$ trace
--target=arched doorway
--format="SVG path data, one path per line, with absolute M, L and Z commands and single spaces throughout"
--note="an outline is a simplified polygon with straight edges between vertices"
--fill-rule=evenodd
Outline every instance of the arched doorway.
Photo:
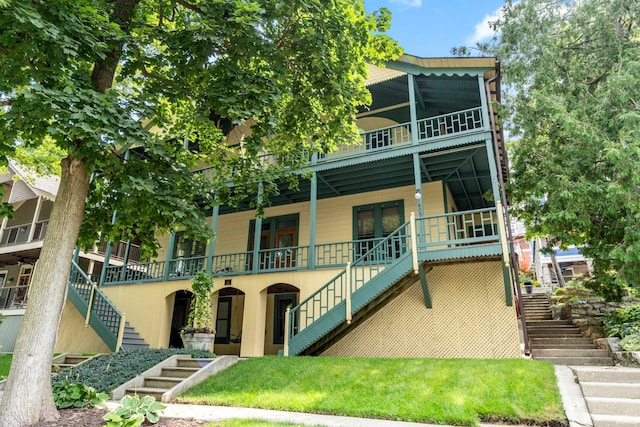
M 288 306 L 292 307 L 298 304 L 299 300 L 299 288 L 289 284 L 283 283 L 278 283 L 267 287 L 267 306 L 265 323 L 266 329 L 264 348 L 264 354 L 278 354 L 279 350 L 283 349 L 285 330 L 285 322 L 286 310 Z
M 185 290 L 180 290 L 175 293 L 174 300 L 174 304 L 172 316 L 170 336 L 169 339 L 169 347 L 174 348 L 182 348 L 183 346 L 179 333 L 181 328 L 187 325 L 188 313 L 192 298 L 193 298 L 193 293 Z
M 238 289 L 231 287 L 225 287 L 217 292 L 217 305 L 215 326 L 216 332 L 214 352 L 221 355 L 240 355 L 240 348 L 242 340 L 242 333 L 244 314 L 245 293 Z

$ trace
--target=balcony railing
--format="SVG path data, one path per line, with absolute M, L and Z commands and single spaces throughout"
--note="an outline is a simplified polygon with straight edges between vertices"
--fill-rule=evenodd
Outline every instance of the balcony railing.
M 366 261 L 372 264 L 382 265 L 393 260 L 406 251 L 406 242 L 403 235 L 399 239 L 380 238 L 317 244 L 312 262 L 310 246 L 294 246 L 285 248 L 265 249 L 224 254 L 217 254 L 212 257 L 202 256 L 161 261 L 107 267 L 105 284 L 160 281 L 192 278 L 199 270 L 208 270 L 217 276 L 227 276 L 295 270 L 309 270 L 319 268 L 341 268 L 367 254 Z M 451 249 L 499 242 L 499 231 L 495 207 L 477 210 L 451 213 L 426 217 L 417 219 L 418 251 L 423 252 Z M 254 255 L 258 260 L 255 266 Z
M 118 260 L 124 260 L 126 254 L 127 248 L 127 242 L 123 241 L 113 242 L 112 243 L 110 258 Z M 129 246 L 129 252 L 127 257 L 128 261 L 139 261 L 141 258 L 141 250 L 139 245 L 131 244 Z M 98 243 L 94 250 L 95 253 L 105 256 L 106 252 L 108 243 L 102 238 Z
M 2 234 L 2 238 L 0 240 L 0 246 L 14 245 L 28 242 L 32 224 L 28 223 L 29 224 L 24 224 L 5 228 Z M 44 239 L 48 224 L 48 220 L 35 222 L 32 240 L 30 241 L 39 241 Z

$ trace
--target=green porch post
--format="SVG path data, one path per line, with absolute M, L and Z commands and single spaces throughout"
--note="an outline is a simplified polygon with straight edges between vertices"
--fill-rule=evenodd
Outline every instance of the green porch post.
M 111 255 L 112 247 L 111 241 L 109 241 L 106 248 L 105 253 L 103 264 L 99 281 L 98 286 L 103 285 L 106 279 L 106 275 L 110 260 Z M 117 216 L 117 212 L 114 212 L 112 216 L 112 224 L 114 224 L 116 220 Z
M 487 131 L 491 129 L 490 125 L 489 110 L 487 103 L 487 97 L 491 95 L 486 91 L 484 77 L 481 73 L 478 76 L 478 86 L 480 94 L 481 103 L 482 109 L 482 113 L 484 128 Z
M 417 218 L 423 217 L 423 203 L 421 190 L 422 190 L 420 159 L 418 153 L 413 153 L 413 159 L 414 175 L 416 192 L 415 195 L 417 207 Z
M 256 217 L 254 233 L 252 269 L 253 274 L 257 274 L 259 270 L 260 264 L 260 258 L 259 260 L 262 226 L 262 217 Z M 261 182 L 258 187 L 258 203 L 259 205 L 262 201 L 263 186 Z
M 171 260 L 173 259 L 175 242 L 176 240 L 176 234 L 174 230 L 170 235 L 169 239 L 166 258 L 165 262 L 163 280 L 166 281 L 168 280 L 170 274 L 170 270 Z
M 317 202 L 317 172 L 313 171 L 311 180 L 310 199 L 310 229 L 309 248 L 308 257 L 309 255 L 308 265 L 310 269 L 315 269 L 316 245 L 316 224 Z M 314 152 L 314 156 L 318 155 Z
M 412 74 L 408 74 L 408 89 L 409 93 L 410 113 L 411 126 L 412 144 L 417 145 L 419 141 L 419 135 L 417 123 L 416 99 L 415 96 L 415 76 Z
M 219 210 L 219 205 L 215 205 L 212 209 L 211 229 L 213 230 L 214 236 L 210 239 L 209 246 L 207 261 L 207 265 L 206 269 L 207 273 L 213 273 L 213 262 L 216 236 L 215 235 L 217 229 L 218 224 Z
M 131 242 L 131 240 L 128 240 L 126 244 L 125 251 L 123 259 L 123 264 L 121 269 L 120 278 L 121 281 L 124 281 L 125 277 L 126 277 L 125 274 L 128 262 L 130 250 Z

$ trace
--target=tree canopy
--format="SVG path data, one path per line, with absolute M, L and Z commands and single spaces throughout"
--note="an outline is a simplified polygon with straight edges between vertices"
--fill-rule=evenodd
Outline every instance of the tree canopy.
M 596 280 L 590 284 L 610 298 L 620 297 L 620 284 L 640 282 L 640 115 L 640 2 L 636 0 L 524 0 L 517 2 L 507 1 L 496 27 L 500 35 L 492 50 L 500 57 L 507 89 L 505 105 L 510 122 L 513 141 L 510 147 L 512 171 L 510 193 L 518 217 L 524 219 L 530 234 L 553 236 L 549 245 L 580 245 L 585 256 L 593 258 Z
M 33 276 L 29 300 L 0 413 L 0 425 L 19 426 L 54 417 L 48 372 L 65 293 L 73 246 L 79 234 L 85 245 L 92 244 L 100 233 L 115 240 L 137 235 L 151 252 L 157 248 L 155 234 L 186 226 L 193 234 L 208 235 L 203 208 L 214 204 L 232 203 L 263 190 L 265 196 L 255 200 L 259 210 L 284 174 L 295 184 L 293 172 L 305 164 L 311 153 L 355 140 L 355 109 L 371 100 L 365 87 L 366 61 L 377 63 L 400 55 L 399 46 L 385 34 L 391 17 L 386 9 L 367 14 L 361 0 L 0 0 L 0 161 L 12 156 L 33 164 L 59 160 L 61 181 L 38 266 Z M 223 136 L 235 127 L 249 124 L 233 146 L 227 145 Z M 191 173 L 197 166 L 210 168 L 207 174 Z M 270 153 L 277 161 L 264 162 L 261 156 Z M 28 339 L 38 337 L 37 347 Z

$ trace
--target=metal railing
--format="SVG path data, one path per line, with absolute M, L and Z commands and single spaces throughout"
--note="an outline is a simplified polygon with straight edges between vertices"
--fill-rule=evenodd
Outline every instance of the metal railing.
M 0 246 L 10 245 L 24 243 L 28 243 L 32 225 L 33 224 L 29 223 L 20 225 L 8 227 L 3 230 L 2 237 L 0 240 Z M 31 241 L 38 241 L 44 239 L 48 225 L 49 220 L 43 220 L 35 223 Z
M 86 325 L 90 324 L 111 350 L 116 351 L 120 348 L 122 340 L 122 333 L 125 320 L 123 315 L 97 287 L 80 267 L 73 261 L 69 280 L 70 298 L 76 307 L 85 317 Z

